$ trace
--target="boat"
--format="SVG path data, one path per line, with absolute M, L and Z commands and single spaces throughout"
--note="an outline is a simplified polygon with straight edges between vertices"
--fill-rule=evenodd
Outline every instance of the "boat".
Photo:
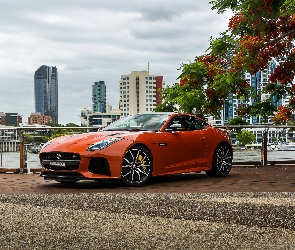
M 254 143 L 252 144 L 246 144 L 245 147 L 247 150 L 255 149 L 259 149 L 263 146 L 262 145 L 261 143 Z
M 295 151 L 295 143 L 293 142 L 285 144 L 280 144 L 276 146 L 276 150 L 281 151 Z

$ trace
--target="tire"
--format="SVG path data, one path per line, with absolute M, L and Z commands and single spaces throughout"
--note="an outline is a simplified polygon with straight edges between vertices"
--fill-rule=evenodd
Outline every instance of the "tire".
M 124 156 L 122 164 L 121 176 L 121 180 L 125 185 L 130 186 L 142 186 L 148 182 L 152 175 L 152 157 L 148 150 L 141 146 L 136 145 L 128 149 L 128 150 Z
M 231 147 L 227 144 L 221 143 L 223 144 L 219 144 L 215 150 L 213 157 L 212 168 L 212 170 L 206 171 L 206 174 L 211 177 L 224 177 L 228 175 L 231 169 L 232 165 L 232 151 Z

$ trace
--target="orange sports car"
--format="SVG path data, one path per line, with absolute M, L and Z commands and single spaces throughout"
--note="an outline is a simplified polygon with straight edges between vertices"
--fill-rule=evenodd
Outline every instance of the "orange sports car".
M 59 137 L 47 142 L 43 147 L 39 155 L 42 168 L 41 176 L 48 180 L 54 180 L 60 182 L 74 182 L 87 179 L 95 180 L 108 179 L 119 179 L 125 184 L 131 186 L 140 186 L 146 184 L 152 176 L 166 175 L 205 171 L 210 177 L 223 177 L 228 175 L 231 169 L 233 155 L 230 137 L 226 131 L 209 125 L 203 120 L 188 114 L 157 112 L 138 114 L 122 118 L 99 131 Z

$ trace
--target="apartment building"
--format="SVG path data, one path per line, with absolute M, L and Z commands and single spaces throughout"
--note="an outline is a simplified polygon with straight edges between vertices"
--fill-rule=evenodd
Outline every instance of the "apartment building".
M 131 73 L 126 75 L 121 75 L 121 78 L 119 82 L 120 86 L 120 108 L 122 116 L 127 116 L 131 114 L 150 112 L 152 112 L 157 105 L 161 103 L 161 98 L 160 94 L 157 90 L 164 88 L 165 84 L 162 76 L 150 75 L 149 71 L 144 70 L 140 71 L 131 71 Z
M 35 124 L 44 125 L 48 123 L 51 123 L 52 122 L 52 118 L 49 116 L 42 115 L 40 112 L 35 112 L 37 113 L 31 113 L 31 114 L 28 118 L 28 124 L 31 125 Z

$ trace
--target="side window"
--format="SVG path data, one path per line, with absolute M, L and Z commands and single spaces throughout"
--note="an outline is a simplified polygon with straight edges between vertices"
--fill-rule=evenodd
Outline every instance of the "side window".
M 172 125 L 173 124 L 179 124 L 181 125 L 181 129 L 178 130 L 184 130 L 188 131 L 195 130 L 201 130 L 205 128 L 205 127 L 209 125 L 204 121 L 200 119 L 193 116 L 185 115 L 181 116 L 177 116 L 173 118 L 167 126 L 168 127 Z
M 194 125 L 196 130 L 201 130 L 208 126 L 208 124 L 204 121 L 198 118 L 195 118 L 195 120 Z
M 181 130 L 184 130 L 185 128 L 184 123 L 182 117 L 183 116 L 178 116 L 174 117 L 168 124 L 167 127 L 169 128 L 171 125 L 176 124 L 181 124 L 182 126 L 181 125 Z
M 168 127 L 172 125 L 173 124 L 179 124 L 181 125 L 181 129 L 179 130 L 195 130 L 194 125 L 194 117 L 188 116 L 177 116 L 173 118 L 168 125 Z

